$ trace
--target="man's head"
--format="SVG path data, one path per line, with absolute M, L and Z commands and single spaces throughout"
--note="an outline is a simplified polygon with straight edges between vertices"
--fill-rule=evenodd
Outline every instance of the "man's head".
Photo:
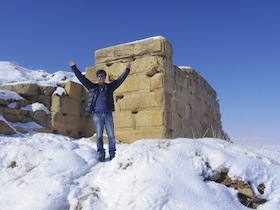
M 98 79 L 100 85 L 103 85 L 105 83 L 106 75 L 107 75 L 105 70 L 101 69 L 102 70 L 98 70 L 96 73 L 96 75 Z

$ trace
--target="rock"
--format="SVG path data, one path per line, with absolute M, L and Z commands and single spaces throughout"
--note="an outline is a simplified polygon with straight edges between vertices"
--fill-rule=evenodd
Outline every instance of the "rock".
M 16 92 L 22 95 L 38 95 L 39 92 L 38 91 L 39 89 L 37 85 L 33 84 L 16 84 L 15 87 L 15 92 Z
M 15 168 L 17 166 L 17 162 L 15 161 L 11 161 L 9 165 L 8 164 L 8 168 Z
M 217 171 L 215 171 L 214 170 L 213 175 L 212 175 L 207 178 L 211 181 L 219 181 L 217 180 L 221 179 L 221 173 Z
M 37 110 L 31 117 L 34 121 L 44 127 L 48 128 L 50 127 L 48 127 L 50 123 L 48 123 L 48 120 L 46 112 L 42 110 Z
M 228 169 L 224 167 L 221 171 L 220 173 L 216 171 L 213 172 L 213 175 L 205 179 L 206 180 L 214 181 L 217 183 L 225 185 L 227 187 L 232 188 L 238 190 L 238 196 L 239 200 L 244 206 L 255 209 L 258 208 L 259 205 L 264 203 L 268 201 L 267 200 L 258 198 L 254 193 L 251 186 L 250 187 L 250 183 L 245 183 L 243 180 L 239 179 L 233 179 L 228 176 Z M 265 185 L 261 183 L 258 187 L 258 191 L 262 194 L 264 193 Z
M 259 193 L 264 194 L 265 189 L 265 185 L 263 183 L 259 185 L 258 188 Z
M 27 133 L 27 132 L 23 127 L 19 126 L 14 126 L 14 128 L 15 128 L 17 132 L 23 133 Z
M 56 88 L 57 87 L 49 86 L 40 86 L 38 87 L 39 89 L 39 93 L 47 96 L 51 96 L 55 90 Z
M 10 103 L 8 101 L 0 99 L 0 106 L 6 106 Z
M 7 122 L 0 114 L 0 134 L 8 135 L 12 135 L 16 133 L 16 132 Z

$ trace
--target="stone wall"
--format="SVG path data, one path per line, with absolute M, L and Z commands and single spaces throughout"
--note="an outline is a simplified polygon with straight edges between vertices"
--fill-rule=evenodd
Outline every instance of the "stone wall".
M 41 110 L 34 111 L 28 110 L 23 110 L 22 108 L 28 105 L 36 103 L 40 103 L 45 105 L 46 109 L 50 109 L 51 103 L 51 96 L 55 89 L 55 87 L 41 87 L 34 84 L 17 84 L 13 85 L 7 85 L 0 87 L 1 90 L 11 91 L 17 93 L 23 98 L 19 100 L 12 99 L 5 101 L 0 102 L 0 112 L 3 117 L 9 122 L 15 123 L 19 122 L 21 123 L 25 123 L 34 121 L 42 126 L 45 132 L 50 132 L 51 125 L 50 120 L 50 116 L 45 112 Z M 21 126 L 16 126 L 15 129 L 20 132 L 25 133 L 26 131 Z M 13 102 L 14 106 L 8 106 Z M 0 133 L 4 133 L 1 130 Z
M 7 122 L 16 123 L 25 123 L 34 121 L 42 127 L 37 127 L 33 128 L 33 131 L 53 133 L 61 134 L 77 138 L 83 136 L 92 136 L 95 132 L 92 117 L 85 112 L 84 107 L 87 93 L 82 85 L 71 81 L 60 85 L 65 89 L 65 94 L 59 95 L 55 93 L 56 87 L 46 86 L 40 86 L 33 84 L 25 84 L 7 85 L 0 87 L 1 90 L 13 91 L 19 94 L 23 98 L 20 100 L 0 100 L 0 114 L 6 120 L 0 119 L 2 125 L 0 131 L 0 133 L 7 135 L 14 134 L 15 131 L 23 133 L 29 132 L 19 125 L 15 126 L 11 131 Z M 33 111 L 31 110 L 23 110 L 24 107 L 35 103 L 40 103 L 44 105 L 49 112 L 49 113 L 42 110 Z M 12 103 L 16 104 L 12 107 L 7 106 Z
M 211 137 L 225 138 L 221 123 L 221 116 L 219 110 L 219 105 L 216 99 L 217 95 L 208 83 L 192 68 L 180 68 L 172 64 L 172 57 L 173 53 L 171 44 L 163 37 L 155 37 L 155 38 L 124 44 L 95 51 L 95 57 L 96 65 L 92 67 L 87 68 L 86 75 L 92 82 L 97 82 L 95 75 L 96 70 L 101 69 L 106 70 L 109 76 L 107 82 L 114 80 L 123 72 L 128 62 L 132 62 L 132 65 L 130 74 L 123 84 L 114 93 L 116 110 L 114 114 L 116 138 L 124 142 L 129 143 L 139 139 L 152 138 L 169 138 L 186 137 L 190 138 Z
M 221 118 L 219 110 L 219 105 L 216 99 L 217 97 L 216 93 L 208 83 L 192 68 L 180 68 L 176 66 L 173 66 L 172 71 L 167 71 L 164 75 L 165 102 L 165 106 L 170 108 L 166 108 L 167 115 L 166 124 L 166 136 L 171 138 L 180 137 L 180 136 L 197 138 L 206 137 L 211 137 L 226 138 L 225 134 L 222 129 Z
M 70 81 L 65 84 L 66 95 L 62 95 L 62 96 L 54 94 L 52 95 L 51 114 L 51 123 L 53 132 L 70 136 L 78 138 L 83 136 L 88 137 L 94 135 L 95 131 L 93 123 L 92 116 L 88 114 L 84 111 L 87 95 L 86 89 L 81 85 L 74 82 Z

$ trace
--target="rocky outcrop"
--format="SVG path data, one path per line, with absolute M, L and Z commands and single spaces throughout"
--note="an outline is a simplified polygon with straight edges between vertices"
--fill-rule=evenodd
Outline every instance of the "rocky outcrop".
M 238 193 L 238 198 L 241 203 L 245 206 L 253 209 L 257 209 L 259 205 L 264 203 L 268 200 L 259 198 L 259 193 L 260 195 L 264 194 L 265 189 L 265 185 L 263 183 L 259 184 L 255 191 L 254 191 L 252 186 L 248 182 L 244 182 L 242 179 L 238 178 L 234 179 L 229 176 L 228 173 L 228 169 L 226 168 L 222 168 L 221 171 L 214 171 L 212 176 L 205 177 L 205 181 L 213 181 L 217 183 L 221 184 L 229 188 L 237 189 Z M 209 164 L 207 164 L 208 166 L 209 168 Z

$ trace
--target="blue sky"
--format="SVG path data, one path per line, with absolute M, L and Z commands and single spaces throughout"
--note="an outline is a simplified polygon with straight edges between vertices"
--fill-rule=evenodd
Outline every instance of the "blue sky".
M 69 71 L 68 60 L 75 59 L 81 71 L 87 67 L 94 65 L 94 52 L 98 49 L 159 35 L 166 37 L 172 45 L 174 50 L 173 63 L 179 66 L 192 66 L 202 75 L 217 92 L 222 118 L 223 127 L 228 133 L 233 141 L 258 145 L 270 143 L 280 144 L 280 86 L 279 82 L 280 70 L 280 1 L 276 0 L 173 0 L 143 0 L 139 1 L 125 0 L 67 0 L 48 0 L 44 1 L 32 0 L 19 1 L 11 0 L 0 2 L 0 60 L 13 61 L 24 67 L 34 69 L 43 69 L 49 72 L 54 72 L 60 70 Z

